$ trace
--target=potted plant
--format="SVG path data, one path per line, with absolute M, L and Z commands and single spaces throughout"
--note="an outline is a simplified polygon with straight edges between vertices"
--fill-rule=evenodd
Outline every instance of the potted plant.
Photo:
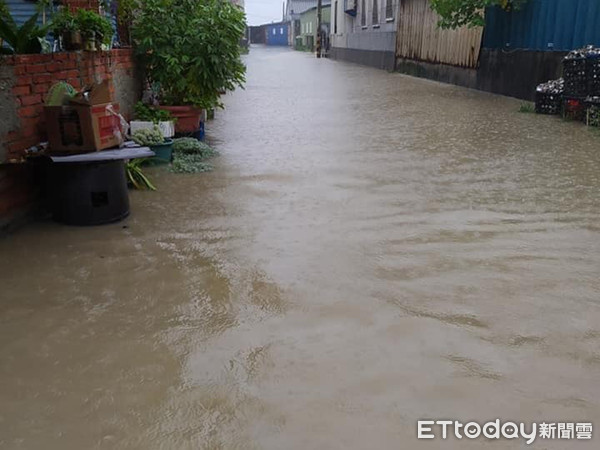
M 239 39 L 244 35 L 245 18 L 242 10 L 231 3 L 218 0 L 147 0 L 140 4 L 133 25 L 133 36 L 137 51 L 144 64 L 149 81 L 160 86 L 160 108 L 170 111 L 177 120 L 175 128 L 177 132 L 184 133 L 195 132 L 199 129 L 204 110 L 222 106 L 218 93 L 219 89 L 231 90 L 243 85 L 245 69 L 240 57 Z
M 156 126 L 151 129 L 144 129 L 138 130 L 132 134 L 132 140 L 141 146 L 148 146 L 155 154 L 153 160 L 159 163 L 169 163 L 172 158 L 173 139 L 165 139 L 161 130 Z
M 106 50 L 110 50 L 114 32 L 113 26 L 111 22 L 106 16 L 102 16 L 98 15 L 99 18 L 97 23 L 96 38 L 96 46 L 102 49 L 106 48 Z
M 102 50 L 102 44 L 109 45 L 112 38 L 113 30 L 112 25 L 108 19 L 93 11 L 81 9 L 79 9 L 76 14 L 76 21 L 81 31 L 84 41 L 84 48 L 88 51 Z
M 140 101 L 134 106 L 134 115 L 136 119 L 130 122 L 130 129 L 131 133 L 141 129 L 151 129 L 157 126 L 162 131 L 164 138 L 170 138 L 174 136 L 175 132 L 174 125 L 174 121 L 169 111 L 150 106 Z
M 55 38 L 59 40 L 62 49 L 69 51 L 77 50 L 81 50 L 82 46 L 82 39 L 78 23 L 75 17 L 66 7 L 62 7 L 52 18 L 52 31 Z

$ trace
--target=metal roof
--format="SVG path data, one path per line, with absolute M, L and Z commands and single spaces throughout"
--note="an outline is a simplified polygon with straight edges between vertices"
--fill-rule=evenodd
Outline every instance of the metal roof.
M 289 20 L 292 18 L 297 18 L 302 13 L 312 8 L 317 6 L 317 0 L 288 0 L 286 6 L 286 19 Z M 331 4 L 331 0 L 322 0 L 322 4 L 323 6 Z

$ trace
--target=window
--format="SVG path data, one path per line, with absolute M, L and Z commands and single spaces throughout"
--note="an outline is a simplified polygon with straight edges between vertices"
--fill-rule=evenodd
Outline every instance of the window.
M 386 4 L 385 2 L 386 7 L 385 18 L 386 16 L 386 21 L 390 22 L 394 20 L 394 17 L 393 4 L 392 0 L 386 0 Z
M 379 24 L 379 11 L 378 2 L 377 0 L 373 0 L 372 5 L 372 25 L 374 26 Z
M 272 34 L 275 35 L 276 34 L 276 30 L 274 27 L 272 30 Z
M 362 0 L 361 3 L 361 25 L 362 27 L 366 27 L 366 7 L 365 0 Z
M 308 23 L 309 27 L 309 33 L 312 33 L 312 22 L 310 22 Z
M 283 27 L 281 27 L 280 30 L 280 34 L 283 35 Z
M 337 34 L 337 26 L 338 8 L 338 1 L 335 1 L 334 18 L 334 34 Z

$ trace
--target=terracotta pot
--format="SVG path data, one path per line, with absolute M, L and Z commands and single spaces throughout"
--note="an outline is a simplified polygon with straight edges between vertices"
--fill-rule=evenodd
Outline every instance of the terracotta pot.
M 204 114 L 204 110 L 191 106 L 164 106 L 162 105 L 157 108 L 171 112 L 172 117 L 176 119 L 175 124 L 175 133 L 192 133 L 198 131 L 200 127 L 200 122 L 202 121 Z

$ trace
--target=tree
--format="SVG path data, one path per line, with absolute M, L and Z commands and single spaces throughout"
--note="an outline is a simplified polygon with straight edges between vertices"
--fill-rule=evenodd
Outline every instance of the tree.
M 245 14 L 240 8 L 228 1 L 216 0 L 142 0 L 135 12 L 133 26 L 133 36 L 137 52 L 145 65 L 146 73 L 151 82 L 159 83 L 161 91 L 161 105 L 191 105 L 207 109 L 221 106 L 219 92 L 233 90 L 244 85 L 245 77 L 245 67 L 240 58 L 240 39 L 244 36 L 245 22 Z
M 438 24 L 441 28 L 449 29 L 455 29 L 463 26 L 467 26 L 471 27 L 484 25 L 484 12 L 486 7 L 493 6 L 499 6 L 508 11 L 518 8 L 528 0 L 431 0 L 431 7 L 440 17 Z

